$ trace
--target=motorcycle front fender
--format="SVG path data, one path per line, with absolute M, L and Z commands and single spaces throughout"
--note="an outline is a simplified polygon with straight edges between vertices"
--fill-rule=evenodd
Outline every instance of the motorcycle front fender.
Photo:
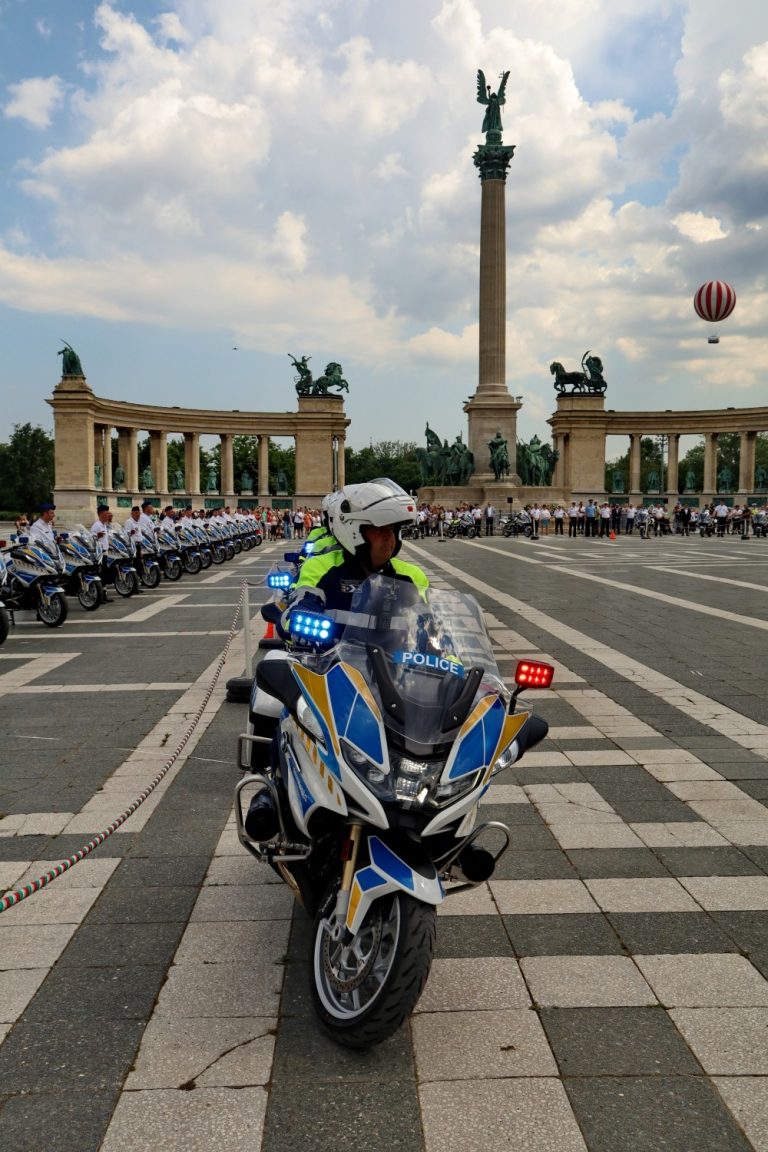
M 97 584 L 101 584 L 101 577 L 98 575 L 93 573 L 83 572 L 81 575 L 81 581 L 86 585 Z
M 58 594 L 64 595 L 65 591 L 63 587 L 55 585 L 41 584 L 39 587 L 41 595 L 46 600 Z
M 444 901 L 445 893 L 436 870 L 431 863 L 423 863 L 418 871 L 410 866 L 376 835 L 369 837 L 368 843 L 370 863 L 355 873 L 351 886 L 345 926 L 352 935 L 356 934 L 374 901 L 395 891 L 401 891 L 424 903 L 436 906 Z

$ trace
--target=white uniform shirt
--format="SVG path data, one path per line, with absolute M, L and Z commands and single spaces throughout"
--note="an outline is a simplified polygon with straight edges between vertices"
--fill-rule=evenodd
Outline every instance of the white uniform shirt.
M 103 523 L 97 518 L 90 530 L 91 534 L 104 553 L 107 552 L 109 545 L 109 527 L 108 523 Z
M 54 542 L 56 537 L 56 532 L 52 523 L 45 522 L 41 517 L 33 522 L 29 528 L 21 531 L 18 535 L 28 535 L 34 537 L 42 538 L 48 541 Z
M 165 516 L 160 522 L 159 527 L 164 530 L 168 530 L 175 535 L 176 527 L 176 522 L 171 516 Z
M 124 523 L 124 529 L 128 537 L 136 543 L 140 542 L 141 528 L 141 520 L 136 520 L 131 516 L 129 516 Z

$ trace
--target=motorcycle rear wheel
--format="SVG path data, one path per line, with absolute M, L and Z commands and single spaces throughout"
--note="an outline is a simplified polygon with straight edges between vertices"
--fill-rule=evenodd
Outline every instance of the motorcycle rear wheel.
M 134 571 L 122 572 L 118 569 L 115 573 L 114 582 L 114 588 L 118 595 L 126 598 L 131 596 L 138 590 L 138 577 Z
M 171 581 L 178 581 L 181 577 L 183 573 L 183 569 L 181 561 L 178 557 L 174 557 L 167 562 L 165 573 L 166 578 Z
M 151 565 L 143 565 L 140 579 L 142 584 L 146 587 L 152 589 L 156 588 L 160 582 L 161 576 L 160 569 L 156 563 Z
M 37 614 L 42 623 L 52 628 L 61 626 L 67 618 L 68 612 L 68 605 L 65 596 L 61 593 L 53 593 L 47 603 L 41 599 L 38 605 Z
M 77 593 L 77 597 L 82 607 L 87 611 L 94 611 L 98 609 L 101 603 L 102 595 L 102 586 L 95 582 L 93 582 L 80 587 Z
M 324 924 L 325 918 L 333 915 L 338 883 L 327 890 L 315 920 L 312 945 L 312 993 L 316 1011 L 324 1028 L 338 1044 L 355 1049 L 363 1049 L 378 1044 L 395 1032 L 411 1013 L 420 996 L 430 971 L 436 937 L 436 912 L 433 906 L 424 904 L 400 892 L 374 902 L 350 945 L 334 941 Z

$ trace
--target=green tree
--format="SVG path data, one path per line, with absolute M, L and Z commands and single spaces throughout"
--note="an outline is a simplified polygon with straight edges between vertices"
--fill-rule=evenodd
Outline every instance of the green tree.
M 359 483 L 385 476 L 400 484 L 406 491 L 413 491 L 421 485 L 421 477 L 416 452 L 417 445 L 413 442 L 381 441 L 357 451 L 351 448 L 345 449 L 345 474 L 347 483 Z
M 661 475 L 660 448 L 658 440 L 652 437 L 641 437 L 640 444 L 641 467 L 640 472 L 640 485 L 643 492 L 648 491 L 648 478 L 654 471 L 660 479 Z M 629 449 L 625 453 L 605 463 L 605 485 L 608 492 L 612 491 L 614 486 L 613 472 L 618 472 L 623 476 L 625 494 L 630 492 L 629 462 Z
M 276 493 L 278 489 L 278 473 L 283 472 L 287 480 L 287 489 L 289 493 L 295 492 L 295 449 L 293 445 L 285 449 L 270 439 L 269 444 L 269 487 L 271 493 Z
M 10 511 L 14 510 L 32 512 L 40 502 L 51 500 L 54 483 L 54 442 L 52 436 L 41 427 L 27 423 L 14 426 L 12 435 L 0 454 L 0 507 Z

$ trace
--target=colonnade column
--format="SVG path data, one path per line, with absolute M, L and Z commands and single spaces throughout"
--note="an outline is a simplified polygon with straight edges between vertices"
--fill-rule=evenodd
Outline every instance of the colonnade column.
M 200 495 L 200 474 L 199 433 L 184 432 L 185 485 L 188 495 Z
M 261 502 L 266 501 L 269 497 L 269 437 L 265 435 L 258 435 L 258 496 Z
M 668 441 L 667 489 L 667 495 L 674 498 L 677 503 L 679 484 L 679 452 L 680 434 L 668 434 Z
M 703 495 L 714 495 L 717 490 L 717 448 L 719 433 L 706 433 L 704 441 Z
M 342 436 L 337 436 L 337 486 L 339 489 L 345 486 L 345 438 Z
M 153 479 L 155 493 L 168 493 L 167 443 L 167 433 L 163 431 L 150 431 L 150 468 Z
M 756 432 L 741 432 L 740 437 L 739 482 L 738 489 L 740 494 L 751 493 L 754 489 L 756 450 Z
M 118 462 L 125 475 L 125 487 L 127 492 L 138 492 L 138 486 L 137 430 L 133 428 L 118 428 Z
M 629 483 L 630 493 L 638 496 L 641 492 L 641 434 L 630 434 L 629 471 Z
M 103 457 L 104 453 L 103 444 L 103 426 L 95 423 L 93 427 L 94 451 L 94 472 L 90 479 L 90 485 L 94 486 L 98 492 L 103 488 Z M 102 482 L 100 486 L 96 481 L 96 472 L 97 468 L 102 468 Z
M 234 497 L 233 450 L 233 434 L 223 433 L 220 436 L 220 458 L 221 464 L 220 493 L 225 496 Z
M 106 424 L 103 430 L 104 434 L 103 441 L 103 488 L 106 492 L 112 490 L 113 486 L 112 453 L 112 427 Z

